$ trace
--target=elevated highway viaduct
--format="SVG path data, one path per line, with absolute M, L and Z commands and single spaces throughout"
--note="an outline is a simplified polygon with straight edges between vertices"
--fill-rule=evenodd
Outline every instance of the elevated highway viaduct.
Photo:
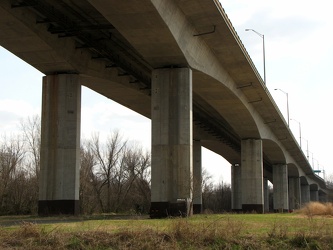
M 232 166 L 233 210 L 263 212 L 268 210 L 267 180 L 272 181 L 274 188 L 274 210 L 281 211 L 294 209 L 311 200 L 325 200 L 328 193 L 324 180 L 315 175 L 308 161 L 297 143 L 221 5 L 217 0 L 134 0 L 128 1 L 106 0 L 0 0 L 0 45 L 45 74 L 43 81 L 41 164 L 40 179 L 39 214 L 79 214 L 79 170 L 81 86 L 85 86 L 151 119 L 152 123 L 152 176 L 151 217 L 161 217 L 178 213 L 189 214 L 201 211 L 201 145 L 223 156 Z

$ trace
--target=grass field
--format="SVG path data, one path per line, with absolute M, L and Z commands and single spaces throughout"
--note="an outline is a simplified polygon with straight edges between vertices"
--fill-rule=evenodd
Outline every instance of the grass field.
M 317 216 L 312 213 L 308 214 L 304 213 L 276 214 L 231 214 L 209 215 L 198 215 L 188 218 L 177 218 L 156 220 L 139 217 L 124 218 L 110 215 L 85 217 L 39 218 L 30 216 L 6 217 L 0 217 L 0 249 L 257 249 L 333 249 L 333 218 L 327 215 L 323 216 Z

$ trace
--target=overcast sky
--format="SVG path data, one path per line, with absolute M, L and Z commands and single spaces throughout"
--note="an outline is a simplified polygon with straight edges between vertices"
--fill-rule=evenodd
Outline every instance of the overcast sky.
M 331 132 L 333 123 L 332 112 L 333 103 L 331 78 L 333 51 L 333 37 L 332 32 L 333 18 L 329 1 L 320 0 L 315 2 L 282 0 L 278 1 L 246 0 L 220 0 L 223 6 L 258 70 L 263 77 L 263 63 L 262 38 L 253 32 L 244 29 L 253 29 L 265 36 L 267 87 L 273 96 L 283 115 L 287 118 L 286 96 L 283 92 L 273 90 L 278 88 L 288 93 L 289 99 L 290 125 L 295 137 L 299 140 L 299 124 L 301 125 L 302 147 L 306 155 L 308 142 L 310 163 L 314 162 L 315 168 L 325 169 L 327 174 L 333 174 L 332 143 L 333 136 Z M 9 135 L 18 130 L 20 120 L 36 114 L 40 115 L 41 105 L 41 84 L 43 75 L 32 67 L 23 62 L 0 47 L 0 133 Z M 117 129 L 127 138 L 138 141 L 146 148 L 150 148 L 150 120 L 135 113 L 83 87 L 82 104 L 82 138 L 89 138 L 93 132 L 99 132 L 103 135 Z M 212 153 L 207 150 L 203 150 L 203 165 L 213 176 L 215 181 L 223 181 L 230 182 L 230 165 L 223 158 Z

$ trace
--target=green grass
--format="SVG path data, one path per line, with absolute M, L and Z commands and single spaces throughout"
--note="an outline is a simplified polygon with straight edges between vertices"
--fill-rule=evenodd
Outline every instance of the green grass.
M 40 218 L 27 216 L 21 217 L 0 217 L 0 224 L 11 222 L 26 221 L 14 226 L 0 226 L 0 249 L 83 249 L 333 249 L 333 218 L 326 216 L 307 216 L 296 213 L 291 214 L 231 214 L 209 215 L 198 215 L 188 218 L 181 218 L 154 220 L 137 217 L 130 219 L 115 218 L 107 215 L 103 216 L 80 217 Z M 47 224 L 34 224 L 35 222 L 41 220 Z M 58 223 L 49 223 L 51 220 Z

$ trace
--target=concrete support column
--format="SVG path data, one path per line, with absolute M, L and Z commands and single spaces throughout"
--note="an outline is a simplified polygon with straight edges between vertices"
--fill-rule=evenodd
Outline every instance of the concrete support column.
M 264 211 L 263 181 L 263 164 L 262 145 L 262 141 L 259 139 L 247 139 L 241 141 L 241 169 L 242 191 L 242 210 L 245 212 L 250 212 L 254 211 L 258 213 L 263 213 Z
M 313 202 L 319 201 L 319 195 L 318 190 L 310 190 L 310 201 L 315 201 Z
M 301 190 L 300 183 L 300 179 L 297 177 L 290 177 L 289 180 L 289 186 L 288 184 L 289 193 L 288 191 L 289 197 L 289 209 L 293 211 L 293 210 L 301 208 L 300 207 L 301 199 L 300 194 L 301 196 L 300 188 Z
M 264 192 L 264 212 L 269 212 L 269 194 L 268 183 L 268 179 L 266 178 L 264 178 L 264 184 L 263 182 Z
M 163 217 L 171 215 L 182 216 L 190 215 L 192 211 L 193 173 L 193 166 L 192 147 L 193 143 L 192 130 L 192 71 L 188 68 L 153 69 L 152 80 L 152 145 L 151 202 L 150 217 Z
M 75 215 L 79 213 L 79 178 L 80 156 L 80 130 L 81 108 L 81 88 L 78 75 L 62 74 L 64 75 L 51 75 L 43 77 L 42 111 L 41 138 L 41 156 L 38 211 L 39 215 L 66 214 L 73 214 Z
M 328 200 L 327 194 L 322 192 L 320 192 L 319 195 L 319 201 L 323 203 L 326 203 Z
M 193 144 L 193 213 L 196 214 L 200 214 L 202 211 L 202 165 L 201 142 L 194 139 Z
M 310 186 L 307 184 L 303 184 L 305 185 L 301 185 L 301 204 L 303 207 L 306 203 L 310 202 Z
M 241 170 L 241 166 L 238 164 L 233 164 L 231 167 L 231 184 L 232 198 L 232 202 L 231 207 L 232 205 L 232 211 L 239 212 L 242 210 L 242 192 L 241 187 L 242 189 Z
M 273 208 L 275 212 L 288 212 L 289 208 L 288 186 L 288 174 L 287 165 L 283 164 L 276 164 L 278 165 L 273 165 Z

